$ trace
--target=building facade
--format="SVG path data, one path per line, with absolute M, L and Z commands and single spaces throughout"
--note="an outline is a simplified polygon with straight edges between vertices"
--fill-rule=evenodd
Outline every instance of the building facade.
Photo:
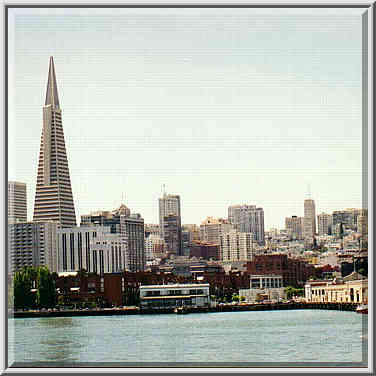
M 210 260 L 211 259 L 216 260 L 220 260 L 220 250 L 219 245 L 201 241 L 193 241 L 190 250 L 190 257 L 202 258 L 206 260 Z
M 105 235 L 110 234 L 110 226 L 79 226 L 81 227 L 62 228 L 57 231 L 58 264 L 58 272 L 75 272 L 83 269 L 92 273 L 94 272 L 94 259 L 92 249 L 97 237 L 101 238 Z M 99 270 L 97 266 L 96 270 Z
M 27 204 L 26 183 L 10 181 L 8 183 L 8 223 L 23 222 L 27 222 Z
M 127 263 L 126 265 L 126 269 L 132 272 L 144 271 L 145 267 L 145 254 L 144 221 L 140 214 L 131 214 L 129 215 L 120 215 L 120 228 L 121 234 L 122 244 L 125 250 Z
M 303 235 L 304 219 L 303 217 L 292 216 L 292 217 L 285 218 L 285 226 L 287 233 L 288 236 L 293 240 L 299 240 L 303 239 Z
M 244 296 L 246 301 L 246 302 L 255 303 L 265 300 L 272 300 L 279 301 L 287 296 L 286 295 L 285 290 L 283 286 L 283 279 L 281 275 L 276 275 L 273 274 L 269 275 L 250 275 L 250 284 L 249 289 L 239 289 L 239 296 Z
M 58 226 L 57 222 L 50 222 L 26 222 L 12 223 L 8 225 L 8 240 L 9 272 L 13 274 L 25 267 L 29 266 L 33 267 L 42 266 L 47 266 L 51 272 L 58 272 L 58 260 L 57 237 Z
M 265 245 L 264 220 L 264 212 L 262 208 L 258 208 L 254 205 L 235 205 L 228 208 L 228 216 L 229 222 L 233 225 L 236 230 L 240 232 L 253 233 L 255 241 L 261 245 Z
M 76 219 L 70 179 L 67 155 L 65 145 L 62 123 L 62 114 L 59 102 L 53 57 L 50 61 L 47 88 L 45 104 L 43 108 L 43 128 L 42 132 L 38 167 L 34 211 L 33 221 L 58 221 L 62 227 L 76 226 Z
M 315 237 L 316 231 L 316 219 L 315 208 L 315 204 L 314 200 L 310 199 L 306 199 L 304 202 L 304 232 L 303 234 L 304 238 L 313 242 L 313 238 Z
M 290 258 L 285 254 L 272 254 L 270 255 L 255 255 L 252 261 L 247 263 L 246 267 L 247 269 L 247 273 L 256 275 L 263 274 L 270 274 L 281 275 L 283 279 L 283 286 L 302 287 L 307 280 L 316 274 L 316 270 L 315 267 L 304 260 Z
M 234 226 L 225 219 L 220 219 L 222 218 L 217 219 L 212 217 L 208 217 L 200 224 L 200 238 L 202 241 L 214 244 L 220 244 L 220 236 L 234 230 Z
M 331 235 L 332 233 L 332 216 L 328 214 L 324 213 L 322 213 L 317 216 L 318 222 L 318 235 L 320 236 L 327 235 Z
M 229 232 L 220 236 L 220 249 L 221 261 L 226 262 L 247 261 L 251 261 L 253 258 L 256 246 L 253 233 L 249 233 L 234 231 Z
M 167 251 L 168 252 L 178 255 L 182 255 L 182 233 L 180 221 L 180 217 L 173 215 L 169 215 L 164 217 L 163 222 L 163 238 L 165 242 Z
M 127 257 L 127 253 L 121 238 L 120 234 L 108 233 L 100 232 L 92 241 L 91 247 L 92 271 L 97 274 L 103 275 L 109 273 L 118 273 L 127 270 L 129 263 Z
M 166 309 L 179 307 L 183 306 L 188 307 L 209 307 L 210 305 L 209 284 L 173 284 L 171 285 L 150 285 L 140 286 L 140 309 Z
M 350 280 L 346 281 L 345 279 L 342 281 L 310 281 L 305 286 L 305 300 L 308 302 L 315 302 L 322 303 L 326 302 L 345 303 L 355 303 L 368 304 L 368 279 L 354 280 Z
M 161 237 L 164 238 L 164 218 L 168 216 L 175 216 L 179 219 L 181 227 L 181 214 L 180 195 L 174 195 L 164 193 L 163 197 L 159 198 L 159 224 L 161 233 Z
M 182 255 L 182 245 L 181 212 L 180 195 L 172 195 L 164 193 L 163 197 L 159 199 L 159 217 L 160 235 L 165 241 L 167 248 L 172 252 L 176 252 L 177 255 Z
M 81 226 L 87 226 L 91 225 L 98 226 L 110 226 L 111 233 L 120 233 L 120 215 L 124 215 L 129 216 L 131 213 L 129 208 L 122 203 L 119 208 L 112 211 L 99 211 L 93 212 L 89 214 L 81 216 Z

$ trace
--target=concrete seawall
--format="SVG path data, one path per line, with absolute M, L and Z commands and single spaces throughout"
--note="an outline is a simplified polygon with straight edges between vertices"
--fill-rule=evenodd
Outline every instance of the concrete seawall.
M 224 305 L 208 308 L 186 308 L 185 313 L 221 312 L 255 311 L 286 310 L 309 309 L 321 309 L 330 310 L 351 311 L 355 311 L 358 304 L 356 303 L 282 303 L 276 304 Z M 8 315 L 9 317 L 20 318 L 53 317 L 95 316 L 124 315 L 147 314 L 170 314 L 174 312 L 174 308 L 141 310 L 138 308 L 127 308 L 125 309 L 104 309 L 82 310 L 41 311 L 18 311 Z

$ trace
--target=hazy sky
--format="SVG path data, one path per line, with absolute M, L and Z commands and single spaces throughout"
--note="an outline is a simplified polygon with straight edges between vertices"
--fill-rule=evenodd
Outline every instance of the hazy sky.
M 362 9 L 144 9 L 59 9 L 10 9 L 9 48 L 9 180 L 26 181 L 28 197 L 28 217 L 32 219 L 42 123 L 42 109 L 46 90 L 49 56 L 54 57 L 72 187 L 77 217 L 95 210 L 110 210 L 120 205 L 124 194 L 126 204 L 132 211 L 141 213 L 147 223 L 158 223 L 158 205 L 162 184 L 166 184 L 166 192 L 181 195 L 182 223 L 200 223 L 206 216 L 227 217 L 227 206 L 234 204 L 253 204 L 264 208 L 266 228 L 283 227 L 285 216 L 302 215 L 309 184 L 318 213 L 362 205 L 361 25 Z

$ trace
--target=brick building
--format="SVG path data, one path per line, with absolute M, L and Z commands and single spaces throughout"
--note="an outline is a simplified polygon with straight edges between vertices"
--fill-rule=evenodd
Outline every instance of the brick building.
M 256 255 L 253 261 L 246 264 L 248 274 L 272 274 L 281 275 L 283 279 L 283 285 L 286 286 L 302 287 L 307 280 L 312 276 L 316 276 L 317 272 L 314 266 L 309 264 L 305 260 L 287 258 L 289 257 L 287 255 L 279 254 L 275 254 L 271 255 Z

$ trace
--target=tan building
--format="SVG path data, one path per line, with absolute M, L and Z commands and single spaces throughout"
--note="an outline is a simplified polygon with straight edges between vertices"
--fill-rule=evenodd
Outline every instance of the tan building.
M 254 239 L 254 235 L 252 233 L 248 233 L 240 232 L 234 230 L 227 233 L 220 235 L 220 253 L 221 261 L 225 262 L 246 261 L 252 261 L 257 244 Z
M 332 302 L 339 303 L 337 302 L 350 303 L 357 303 L 368 304 L 368 279 L 355 272 L 354 272 L 341 280 L 325 281 L 310 281 L 305 284 L 305 300 L 308 302 Z
M 294 240 L 298 240 L 303 239 L 303 235 L 304 219 L 303 217 L 292 216 L 291 218 L 289 217 L 285 219 L 285 226 L 287 233 L 290 238 Z
M 217 219 L 212 217 L 208 217 L 200 224 L 200 237 L 202 241 L 208 242 L 214 244 L 220 244 L 220 236 L 234 230 L 234 228 L 227 220 L 223 219 Z
M 322 213 L 317 216 L 318 222 L 318 234 L 319 236 L 332 234 L 331 233 L 332 223 L 332 216 L 328 214 L 324 213 Z

